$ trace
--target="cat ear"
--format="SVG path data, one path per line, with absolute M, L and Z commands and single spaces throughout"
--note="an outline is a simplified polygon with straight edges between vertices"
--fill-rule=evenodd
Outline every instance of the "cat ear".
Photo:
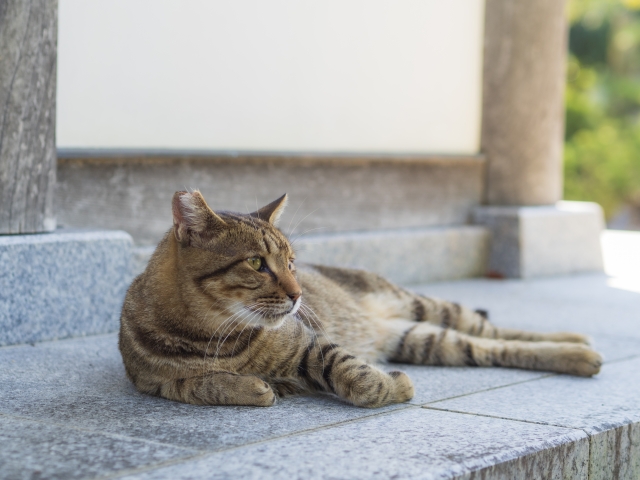
M 284 210 L 288 202 L 288 197 L 286 193 L 283 196 L 254 212 L 249 215 L 255 217 L 270 223 L 276 227 L 278 221 Z
M 177 240 L 182 243 L 189 243 L 192 234 L 201 235 L 208 233 L 208 236 L 226 223 L 210 209 L 205 200 L 199 191 L 195 190 L 194 192 L 179 191 L 174 194 L 172 201 L 172 206 L 174 233 Z

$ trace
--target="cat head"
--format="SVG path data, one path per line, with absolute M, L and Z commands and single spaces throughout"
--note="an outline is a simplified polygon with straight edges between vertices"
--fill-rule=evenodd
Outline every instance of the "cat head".
M 185 281 L 192 283 L 190 304 L 223 312 L 241 322 L 269 326 L 276 326 L 288 315 L 295 314 L 300 305 L 302 292 L 296 279 L 293 250 L 288 240 L 276 226 L 287 202 L 286 194 L 269 204 L 250 214 L 212 211 L 199 191 L 189 192 L 175 192 L 172 203 L 173 229 Z

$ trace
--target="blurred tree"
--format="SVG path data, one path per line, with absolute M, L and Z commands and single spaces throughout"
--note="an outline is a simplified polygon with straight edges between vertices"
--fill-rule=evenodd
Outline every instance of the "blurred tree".
M 589 200 L 601 203 L 609 220 L 624 205 L 640 209 L 640 0 L 571 0 L 569 7 L 570 20 L 568 73 L 566 99 L 565 166 L 565 198 L 572 200 Z

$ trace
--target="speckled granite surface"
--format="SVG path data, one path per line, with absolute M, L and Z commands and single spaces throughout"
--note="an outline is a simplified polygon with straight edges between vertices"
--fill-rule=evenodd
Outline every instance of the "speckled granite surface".
M 572 329 L 590 334 L 607 359 L 600 375 L 589 379 L 511 369 L 447 368 L 401 366 L 414 380 L 417 395 L 411 402 L 378 410 L 358 409 L 329 396 L 286 398 L 271 408 L 190 406 L 138 394 L 127 380 L 117 348 L 117 336 L 113 334 L 0 348 L 0 478 L 129 478 L 133 479 L 186 478 L 318 478 L 519 479 L 640 479 L 640 278 L 588 275 L 523 281 L 473 280 L 415 287 L 421 291 L 491 310 L 492 321 L 500 325 L 549 331 Z
M 119 231 L 75 231 L 60 229 L 53 233 L 22 235 L 0 236 L 0 346 L 109 332 L 117 329 L 120 311 L 125 292 L 130 280 L 132 239 L 127 233 Z

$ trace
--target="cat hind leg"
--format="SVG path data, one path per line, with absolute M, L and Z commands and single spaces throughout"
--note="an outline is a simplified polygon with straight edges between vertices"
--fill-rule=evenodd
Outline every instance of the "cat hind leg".
M 416 322 L 424 322 L 444 328 L 452 329 L 471 336 L 486 338 L 535 342 L 553 342 L 574 343 L 590 345 L 592 341 L 588 336 L 576 333 L 564 332 L 540 333 L 499 327 L 490 322 L 488 312 L 482 309 L 472 310 L 457 303 L 415 294 L 403 290 L 400 307 L 396 307 L 400 317 Z
M 484 338 L 468 335 L 449 328 L 422 323 L 406 327 L 399 335 L 396 328 L 395 342 L 389 342 L 386 352 L 390 361 L 427 365 L 456 366 L 497 366 L 556 372 L 582 376 L 591 376 L 598 373 L 602 364 L 602 356 L 587 346 L 577 343 L 554 342 L 542 341 L 537 342 Z

